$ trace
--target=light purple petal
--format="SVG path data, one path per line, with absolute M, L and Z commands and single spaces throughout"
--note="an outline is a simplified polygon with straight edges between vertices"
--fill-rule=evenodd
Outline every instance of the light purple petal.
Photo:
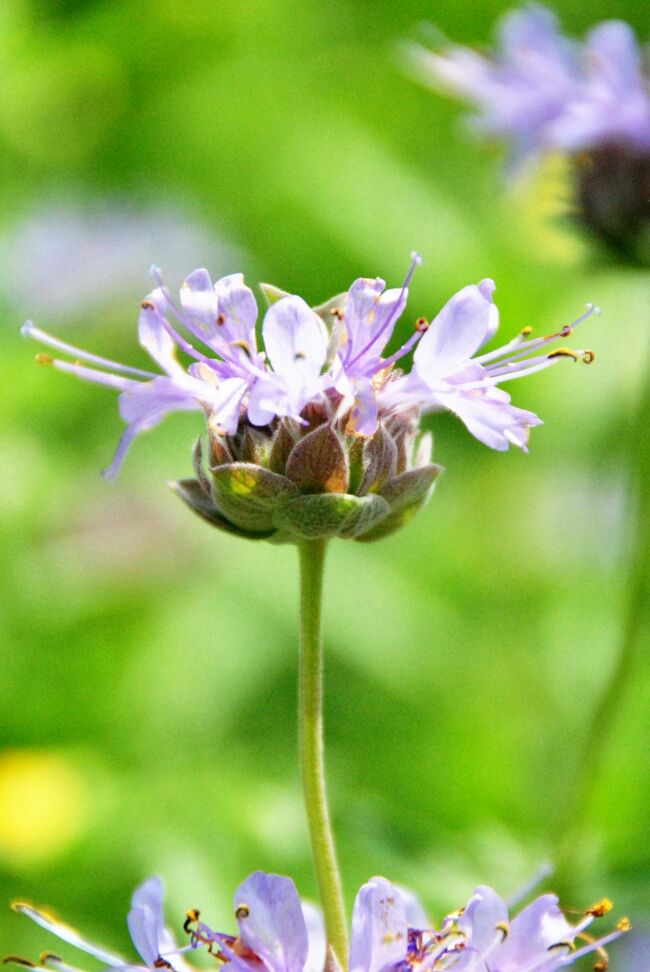
M 308 952 L 307 931 L 298 895 L 293 883 L 289 878 L 257 871 L 252 874 L 239 886 L 234 897 L 234 906 L 242 941 L 261 958 L 271 972 L 303 972 Z
M 326 941 L 324 924 L 321 911 L 310 902 L 302 901 L 301 905 L 307 931 L 308 941 L 308 954 L 304 972 L 323 972 L 326 958 Z
M 479 286 L 470 285 L 464 288 L 451 298 L 436 317 L 414 351 L 414 368 L 423 381 L 433 385 L 441 378 L 456 372 L 491 335 L 495 328 L 496 307 L 491 300 L 490 281 L 486 280 Z
M 505 936 L 504 929 L 497 926 L 507 926 L 508 920 L 508 911 L 505 902 L 490 888 L 486 886 L 479 886 L 475 891 L 458 922 L 458 927 L 467 937 L 467 943 L 484 957 L 491 952 L 495 946 L 502 942 Z
M 501 451 L 506 451 L 511 443 L 526 451 L 529 428 L 542 424 L 540 419 L 534 413 L 515 407 L 503 398 L 505 393 L 497 389 L 498 397 L 491 393 L 477 394 L 462 391 L 445 394 L 436 393 L 435 398 L 439 404 L 453 412 L 460 418 L 475 437 L 489 447 Z
M 201 410 L 201 403 L 191 392 L 175 383 L 173 379 L 161 376 L 150 382 L 136 383 L 120 395 L 119 402 L 120 415 L 128 425 L 121 437 L 111 464 L 103 473 L 104 478 L 111 479 L 116 476 L 130 444 L 138 434 L 155 426 L 170 412 L 180 410 Z M 184 376 L 184 382 L 193 382 L 191 376 Z
M 163 931 L 163 918 L 162 913 L 163 891 L 162 883 L 159 878 L 152 877 L 137 888 L 133 894 L 131 904 L 131 909 L 127 916 L 127 923 L 132 940 L 135 947 L 147 966 L 153 966 L 160 954 L 160 942 Z
M 182 371 L 182 367 L 175 358 L 176 345 L 173 339 L 166 329 L 164 323 L 163 318 L 153 301 L 145 300 L 141 306 L 138 324 L 138 333 L 140 344 L 149 354 L 156 363 L 168 374 L 173 374 Z
M 403 899 L 397 889 L 382 877 L 375 877 L 362 886 L 356 897 L 352 918 L 349 963 L 349 972 L 376 972 L 403 961 L 406 955 L 408 929 Z
M 510 927 L 510 934 L 498 951 L 499 972 L 516 972 L 537 958 L 541 959 L 551 947 L 561 942 L 573 939 L 573 929 L 564 917 L 558 906 L 558 900 L 555 895 L 547 894 L 538 898 L 519 913 L 513 920 Z
M 214 288 L 218 303 L 218 309 L 225 319 L 224 326 L 229 341 L 241 339 L 248 343 L 253 351 L 256 345 L 255 338 L 255 327 L 258 311 L 256 302 L 252 291 L 243 283 L 243 274 L 237 273 L 222 278 L 215 283 Z
M 378 424 L 378 406 L 375 393 L 370 379 L 360 378 L 355 381 L 355 400 L 351 415 L 351 423 L 357 433 L 366 436 L 371 436 L 376 432 Z
M 302 299 L 296 296 L 289 296 L 279 300 L 267 310 L 263 325 L 263 334 L 267 356 L 275 372 L 281 375 L 293 385 L 300 385 L 318 376 L 326 358 L 328 339 L 326 328 L 321 320 Z

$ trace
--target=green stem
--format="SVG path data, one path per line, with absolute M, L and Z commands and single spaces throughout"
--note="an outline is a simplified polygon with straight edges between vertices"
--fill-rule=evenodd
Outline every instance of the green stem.
M 340 966 L 345 969 L 347 960 L 347 931 L 341 881 L 337 863 L 326 793 L 323 742 L 323 690 L 322 686 L 323 658 L 321 634 L 321 615 L 323 574 L 326 540 L 305 540 L 299 545 L 300 561 L 300 653 L 299 688 L 299 744 L 304 800 L 308 823 L 313 859 L 324 917 L 327 940 Z
M 563 814 L 562 840 L 558 862 L 559 877 L 571 886 L 574 864 L 580 853 L 580 845 L 592 795 L 599 778 L 603 760 L 626 695 L 636 676 L 638 654 L 646 632 L 646 622 L 650 600 L 650 421 L 650 365 L 649 361 L 628 445 L 627 539 L 629 544 L 629 560 L 622 630 L 614 666 L 609 680 L 596 704 L 587 727 L 571 794 Z

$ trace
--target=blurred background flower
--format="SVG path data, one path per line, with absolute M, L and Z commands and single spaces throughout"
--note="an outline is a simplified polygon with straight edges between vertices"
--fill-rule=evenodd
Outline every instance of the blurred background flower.
M 457 109 L 413 85 L 395 60 L 395 44 L 419 20 L 433 18 L 461 44 L 487 36 L 503 5 L 342 2 L 332 9 L 313 0 L 200 3 L 173 0 L 15 0 L 0 11 L 3 385 L 0 529 L 4 550 L 0 695 L 4 747 L 33 765 L 3 764 L 0 898 L 29 897 L 74 918 L 88 936 L 117 948 L 131 889 L 150 872 L 165 876 L 177 932 L 187 906 L 204 905 L 206 920 L 219 927 L 229 915 L 231 891 L 253 867 L 289 873 L 308 897 L 315 894 L 298 786 L 294 723 L 297 583 L 294 550 L 246 544 L 207 529 L 176 502 L 164 482 L 191 474 L 190 448 L 204 421 L 200 415 L 174 415 L 128 457 L 117 485 L 98 476 L 121 426 L 111 394 L 39 369 L 18 330 L 27 314 L 66 341 L 145 367 L 133 348 L 139 299 L 150 288 L 149 263 L 160 264 L 171 287 L 199 263 L 218 276 L 242 269 L 316 303 L 345 289 L 358 274 L 401 279 L 405 254 L 416 247 L 425 260 L 411 287 L 409 307 L 429 319 L 451 294 L 470 281 L 493 277 L 505 335 L 530 325 L 540 334 L 563 325 L 590 299 L 604 310 L 588 331 L 597 359 L 592 369 L 558 368 L 526 382 L 526 407 L 545 417 L 528 455 L 496 455 L 472 439 L 453 416 L 431 417 L 436 459 L 448 467 L 434 501 L 411 527 L 375 546 L 333 544 L 329 561 L 326 612 L 329 772 L 347 894 L 376 872 L 414 888 L 435 915 L 461 903 L 481 881 L 508 895 L 554 852 L 586 726 L 614 665 L 624 600 L 628 539 L 622 534 L 626 473 L 623 457 L 648 349 L 648 277 L 630 268 L 591 266 L 584 248 L 547 220 L 543 203 L 505 199 L 494 191 L 494 167 L 455 137 Z M 647 738 L 650 727 L 650 655 L 641 651 L 585 813 L 584 839 L 569 895 L 578 908 L 606 894 L 641 927 L 650 917 Z M 623 16 L 647 37 L 650 14 L 626 0 L 556 7 L 568 32 L 580 36 L 598 19 Z M 43 939 L 8 911 L 0 913 L 0 940 L 7 951 L 36 954 Z M 24 789 L 40 792 L 47 816 L 29 810 Z M 395 334 L 395 348 L 412 332 L 406 314 Z

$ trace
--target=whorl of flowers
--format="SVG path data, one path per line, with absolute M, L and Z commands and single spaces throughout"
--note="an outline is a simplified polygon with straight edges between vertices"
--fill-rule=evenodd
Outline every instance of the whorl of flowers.
M 206 413 L 208 447 L 195 447 L 196 478 L 175 484 L 178 494 L 200 515 L 216 526 L 244 536 L 280 540 L 340 535 L 370 541 L 398 528 L 426 501 L 440 468 L 430 463 L 431 440 L 418 431 L 420 413 L 444 408 L 456 414 L 476 438 L 494 449 L 506 450 L 511 443 L 525 451 L 530 428 L 542 423 L 535 414 L 512 405 L 500 383 L 553 365 L 565 357 L 591 361 L 591 352 L 547 347 L 592 313 L 546 337 L 532 338 L 528 327 L 501 349 L 482 351 L 499 323 L 491 279 L 463 288 L 449 300 L 431 323 L 419 317 L 408 340 L 392 353 L 384 354 L 407 300 L 409 279 L 419 259 L 415 254 L 403 286 L 387 290 L 382 279 L 357 278 L 347 291 L 312 309 L 301 297 L 261 284 L 268 306 L 261 325 L 263 349 L 257 345 L 257 301 L 239 273 L 223 277 L 213 285 L 206 269 L 195 270 L 183 283 L 177 304 L 157 275 L 158 285 L 142 302 L 138 327 L 139 340 L 163 374 L 120 364 L 75 348 L 26 323 L 22 332 L 75 359 L 71 361 L 39 354 L 38 360 L 77 376 L 118 390 L 120 415 L 127 424 L 106 476 L 115 476 L 131 440 L 175 410 L 198 410 Z M 412 350 L 413 364 L 409 374 L 394 366 Z
M 620 919 L 614 930 L 597 939 L 586 933 L 591 923 L 612 909 L 607 898 L 582 913 L 575 925 L 567 920 L 554 894 L 543 894 L 510 919 L 507 904 L 490 887 L 478 886 L 466 907 L 444 917 L 438 928 L 428 928 L 422 907 L 410 893 L 399 890 L 382 877 L 375 877 L 361 887 L 353 907 L 348 972 L 436 972 L 453 969 L 457 972 L 555 972 L 592 953 L 601 972 L 608 967 L 605 946 L 630 928 L 627 919 Z M 202 949 L 229 972 L 322 972 L 337 968 L 327 948 L 320 913 L 311 905 L 301 902 L 291 879 L 258 871 L 249 875 L 234 893 L 233 907 L 237 930 L 234 934 L 216 931 L 204 922 L 196 909 L 188 910 L 183 927 L 187 943 L 179 947 L 163 922 L 163 888 L 159 878 L 151 878 L 134 891 L 127 922 L 132 942 L 141 960 L 138 964 L 88 942 L 77 931 L 31 905 L 17 901 L 13 907 L 65 942 L 93 956 L 108 968 L 125 972 L 153 972 L 164 968 L 173 972 L 190 972 L 184 956 Z M 73 968 L 55 954 L 43 952 L 38 965 L 14 955 L 4 960 L 24 967 L 74 972 Z

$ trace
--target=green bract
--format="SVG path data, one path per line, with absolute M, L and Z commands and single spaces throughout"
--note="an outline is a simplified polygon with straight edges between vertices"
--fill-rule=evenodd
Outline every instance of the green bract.
M 265 428 L 253 427 L 243 421 L 234 436 L 209 433 L 207 451 L 198 440 L 194 450 L 195 478 L 172 483 L 172 487 L 187 505 L 211 525 L 245 538 L 287 542 L 330 537 L 370 541 L 382 538 L 403 526 L 428 500 L 441 467 L 430 462 L 431 436 L 418 433 L 417 414 L 410 410 L 383 420 L 374 436 L 361 437 L 347 430 L 347 417 L 332 419 L 320 407 L 311 407 L 305 427 L 291 419 L 280 419 Z

